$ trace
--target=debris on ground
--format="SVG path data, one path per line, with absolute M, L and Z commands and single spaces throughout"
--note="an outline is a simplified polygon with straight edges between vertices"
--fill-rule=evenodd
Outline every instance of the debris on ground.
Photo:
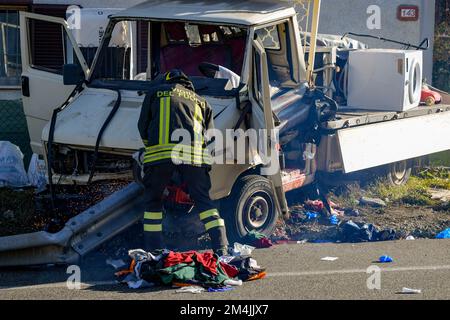
M 337 225 L 339 224 L 339 220 L 337 216 L 335 215 L 331 215 L 330 218 L 330 223 L 333 225 Z
M 322 201 L 320 200 L 307 200 L 304 204 L 305 209 L 314 211 L 316 212 L 324 210 L 324 205 Z
M 445 230 L 444 230 L 437 235 L 436 238 L 439 239 L 450 239 L 450 228 L 449 228 Z
M 365 205 L 377 208 L 384 207 L 388 206 L 387 205 L 386 202 L 381 199 L 376 198 L 362 197 L 361 197 L 359 201 L 359 202 L 361 205 Z
M 181 252 L 177 252 L 166 250 L 160 250 L 153 252 L 145 252 L 143 249 L 129 250 L 129 259 L 131 260 L 128 267 L 115 273 L 116 277 L 120 283 L 126 284 L 131 288 L 140 288 L 152 286 L 166 286 L 170 285 L 179 288 L 176 293 L 200 293 L 205 291 L 212 292 L 222 292 L 231 290 L 236 287 L 241 286 L 243 282 L 253 281 L 266 277 L 265 269 L 258 266 L 257 262 L 249 256 L 238 256 L 234 257 L 230 256 L 220 257 L 210 252 L 199 252 L 195 251 Z
M 329 256 L 321 258 L 322 261 L 334 261 L 338 260 L 338 257 L 327 257 Z
M 326 197 L 332 209 L 330 213 L 326 212 L 322 201 L 309 197 L 316 196 L 314 190 L 294 193 L 289 197 L 291 217 L 286 221 L 279 222 L 271 240 L 276 244 L 287 242 L 292 243 L 299 241 L 305 241 L 313 243 L 335 242 L 348 242 L 342 230 L 349 226 L 345 223 L 351 222 L 357 225 L 354 234 L 359 234 L 358 228 L 363 229 L 362 238 L 355 237 L 350 242 L 393 240 L 408 239 L 435 238 L 440 231 L 450 227 L 450 203 L 446 196 L 450 191 L 450 168 L 427 168 L 416 176 L 412 176 L 406 185 L 392 187 L 379 179 L 363 185 L 356 182 L 329 189 Z M 336 226 L 336 217 L 339 221 Z M 375 229 L 375 237 L 372 235 Z
M 23 160 L 24 156 L 19 147 L 15 145 L 8 141 L 0 141 L 0 188 L 6 187 L 17 188 L 25 187 L 29 185 L 28 177 L 26 172 L 24 166 Z
M 343 242 L 361 242 L 382 241 L 395 240 L 396 236 L 395 231 L 391 229 L 380 230 L 372 224 L 357 224 L 351 220 L 346 222 L 339 226 L 339 231 Z
M 401 293 L 406 294 L 420 294 L 423 292 L 419 289 L 413 289 L 405 287 L 403 287 Z
M 242 240 L 243 243 L 251 246 L 257 248 L 268 248 L 272 246 L 273 244 L 271 240 L 265 235 L 254 230 L 251 230 Z
M 384 255 L 380 257 L 379 260 L 380 263 L 389 263 L 393 262 L 393 258 L 387 255 Z
M 106 262 L 106 264 L 111 266 L 115 269 L 118 269 L 123 267 L 126 266 L 126 262 L 121 259 L 117 259 L 115 260 L 111 259 L 107 259 Z
M 187 287 L 182 287 L 179 289 L 175 290 L 176 293 L 188 293 L 197 294 L 202 293 L 206 291 L 203 287 L 197 286 L 185 286 Z
M 40 160 L 38 154 L 34 153 L 30 161 L 27 174 L 30 185 L 36 188 L 36 193 L 40 193 L 46 190 L 48 183 L 47 170 L 45 160 Z
M 256 249 L 257 248 L 248 245 L 242 244 L 236 242 L 234 245 L 232 252 L 232 255 L 235 256 L 250 256 L 252 253 L 254 249 Z
M 429 188 L 428 191 L 430 193 L 431 197 L 432 200 L 436 200 L 444 203 L 450 201 L 450 190 Z

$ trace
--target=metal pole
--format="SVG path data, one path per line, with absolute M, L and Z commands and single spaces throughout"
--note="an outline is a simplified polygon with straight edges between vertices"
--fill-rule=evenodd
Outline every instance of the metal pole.
M 311 29 L 310 45 L 307 74 L 307 79 L 310 87 L 314 87 L 314 73 L 313 75 L 314 68 L 316 48 L 316 44 L 318 31 L 319 21 L 320 12 L 321 0 L 310 0 L 313 1 L 313 9 Z

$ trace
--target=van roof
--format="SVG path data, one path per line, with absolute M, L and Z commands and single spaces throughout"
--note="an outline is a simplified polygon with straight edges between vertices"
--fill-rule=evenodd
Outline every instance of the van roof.
M 111 15 L 111 18 L 155 19 L 156 20 L 175 20 L 217 23 L 237 25 L 253 25 L 271 22 L 271 21 L 291 16 L 295 14 L 294 8 L 285 1 L 275 0 L 206 0 L 202 1 L 196 0 L 176 0 L 160 1 L 150 0 L 115 14 Z

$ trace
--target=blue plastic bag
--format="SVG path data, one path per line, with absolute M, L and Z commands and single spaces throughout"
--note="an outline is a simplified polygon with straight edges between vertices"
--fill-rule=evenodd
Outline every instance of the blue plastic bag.
M 383 257 L 382 255 L 379 259 L 379 262 L 382 263 L 389 263 L 393 262 L 393 258 L 389 256 L 385 255 Z
M 435 237 L 438 239 L 450 239 L 450 228 L 449 228 L 445 230 L 440 233 Z

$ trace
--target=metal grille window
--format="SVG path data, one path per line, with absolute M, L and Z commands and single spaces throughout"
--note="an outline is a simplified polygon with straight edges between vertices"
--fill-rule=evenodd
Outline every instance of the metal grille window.
M 20 83 L 21 66 L 20 43 L 19 16 L 19 10 L 1 9 L 0 7 L 0 86 L 18 86 Z
M 278 30 L 276 25 L 272 26 L 271 26 L 259 29 L 255 31 L 256 33 L 263 43 L 265 49 L 272 50 L 279 50 L 282 48 L 281 47 Z

